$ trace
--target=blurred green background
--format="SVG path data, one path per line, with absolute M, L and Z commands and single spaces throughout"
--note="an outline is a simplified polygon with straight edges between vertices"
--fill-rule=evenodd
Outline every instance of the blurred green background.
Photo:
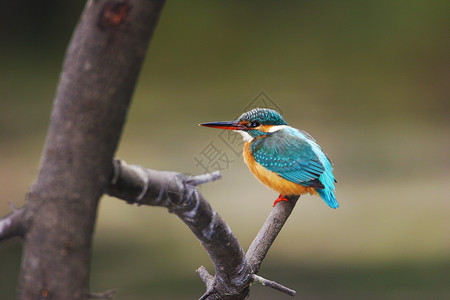
M 220 157 L 232 160 L 223 170 L 223 179 L 201 187 L 202 192 L 233 230 L 246 249 L 269 213 L 276 194 L 264 187 L 252 177 L 241 159 L 221 140 L 220 131 L 197 127 L 200 122 L 234 119 L 249 106 L 267 103 L 279 108 L 290 125 L 306 130 L 315 137 L 334 162 L 340 208 L 334 211 L 317 198 L 306 196 L 301 199 L 263 264 L 260 274 L 297 290 L 299 299 L 443 299 L 450 298 L 450 222 L 449 99 L 450 1 L 282 1 L 194 1 L 168 0 L 150 46 L 134 97 L 117 156 L 129 162 L 156 169 L 198 174 L 205 172 L 197 161 L 212 142 L 220 152 Z M 82 1 L 20 1 L 1 1 L 0 8 L 0 179 L 0 214 L 9 213 L 8 200 L 19 206 L 37 174 L 54 94 L 66 46 L 83 7 Z M 193 270 L 202 265 L 213 271 L 209 258 L 199 242 L 181 221 L 162 208 L 136 207 L 105 197 L 101 203 L 94 243 L 91 284 L 94 292 L 118 287 L 117 299 L 196 299 L 204 292 L 204 285 Z M 14 299 L 21 252 L 21 241 L 11 240 L 0 244 L 0 295 L 5 299 Z M 286 299 L 290 297 L 260 286 L 253 286 L 251 299 Z

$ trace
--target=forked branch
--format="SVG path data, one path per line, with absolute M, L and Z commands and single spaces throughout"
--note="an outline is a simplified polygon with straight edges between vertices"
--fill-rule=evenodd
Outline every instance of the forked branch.
M 150 170 L 139 166 L 129 165 L 122 161 L 115 160 L 114 165 L 114 173 L 111 185 L 106 188 L 105 192 L 110 195 L 125 200 L 129 203 L 135 203 L 139 205 L 146 205 L 166 207 L 170 212 L 176 214 L 191 230 L 202 243 L 214 263 L 215 275 L 214 289 L 224 294 L 230 294 L 237 295 L 250 284 L 251 278 L 250 270 L 245 258 L 244 252 L 238 241 L 228 226 L 194 186 L 198 184 L 215 180 L 221 177 L 219 172 L 195 176 L 189 176 L 184 174 L 173 172 Z
M 221 175 L 217 172 L 195 176 L 191 176 L 179 173 L 146 169 L 140 166 L 129 165 L 122 161 L 115 160 L 111 182 L 105 189 L 105 193 L 134 204 L 166 207 L 172 213 L 176 214 L 191 230 L 202 243 L 214 264 L 215 276 L 210 275 L 204 267 L 199 268 L 197 272 L 207 287 L 207 292 L 199 299 L 246 299 L 249 294 L 249 288 L 252 283 L 259 283 L 291 295 L 296 295 L 294 291 L 275 282 L 256 275 L 261 263 L 291 212 L 298 198 L 294 198 L 287 202 L 280 203 L 275 207 L 252 244 L 246 255 L 230 228 L 219 215 L 203 197 L 195 187 L 198 185 L 219 179 Z

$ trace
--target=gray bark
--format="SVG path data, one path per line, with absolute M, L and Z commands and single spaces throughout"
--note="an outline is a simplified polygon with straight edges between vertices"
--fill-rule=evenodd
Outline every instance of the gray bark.
M 54 103 L 50 126 L 44 148 L 39 175 L 28 196 L 25 210 L 27 229 L 24 239 L 24 248 L 19 287 L 19 299 L 88 299 L 91 244 L 99 199 L 112 171 L 112 161 L 120 136 L 130 101 L 147 47 L 164 1 L 131 0 L 126 1 L 88 1 L 67 51 Z
M 114 173 L 109 185 L 105 187 L 105 192 L 110 195 L 121 199 L 133 204 L 165 207 L 180 218 L 198 238 L 207 251 L 214 265 L 215 276 L 210 275 L 204 267 L 200 267 L 197 272 L 207 287 L 206 293 L 199 299 L 245 299 L 249 296 L 250 285 L 254 282 L 273 288 L 293 296 L 297 292 L 275 282 L 256 275 L 263 260 L 296 204 L 298 196 L 290 197 L 288 202 L 280 202 L 274 208 L 251 245 L 246 255 L 237 239 L 228 225 L 203 197 L 195 187 L 200 184 L 221 178 L 219 172 L 195 176 L 190 176 L 174 172 L 150 170 L 139 166 L 129 165 L 122 161 L 116 160 L 114 164 Z

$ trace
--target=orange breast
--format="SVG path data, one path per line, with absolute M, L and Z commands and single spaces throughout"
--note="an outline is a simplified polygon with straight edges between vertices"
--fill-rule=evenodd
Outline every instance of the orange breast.
M 311 187 L 307 187 L 290 181 L 283 178 L 276 173 L 266 169 L 266 168 L 256 162 L 253 156 L 250 151 L 250 142 L 245 142 L 243 152 L 244 160 L 247 165 L 256 178 L 264 184 L 282 195 L 286 196 L 291 195 L 299 195 L 303 194 L 308 193 L 312 195 L 318 195 L 315 189 Z

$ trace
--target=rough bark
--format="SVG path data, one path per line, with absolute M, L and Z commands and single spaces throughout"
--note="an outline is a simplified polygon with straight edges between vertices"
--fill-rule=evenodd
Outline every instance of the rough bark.
M 256 275 L 264 258 L 296 204 L 298 197 L 291 197 L 289 202 L 282 202 L 276 205 L 259 232 L 246 255 L 231 229 L 195 187 L 200 184 L 220 178 L 220 172 L 195 176 L 190 176 L 174 172 L 152 170 L 134 165 L 129 165 L 122 161 L 116 160 L 114 164 L 114 172 L 111 176 L 110 184 L 105 188 L 105 192 L 110 195 L 126 201 L 131 204 L 145 205 L 166 207 L 172 213 L 178 216 L 191 230 L 201 242 L 208 253 L 214 265 L 215 276 L 210 275 L 204 267 L 200 267 L 197 272 L 207 287 L 206 293 L 199 299 L 245 299 L 249 296 L 250 286 L 253 282 L 268 286 L 293 296 L 296 292 L 275 282 Z
M 67 51 L 55 98 L 51 121 L 43 153 L 39 175 L 28 196 L 25 210 L 26 222 L 29 226 L 24 238 L 24 248 L 19 287 L 19 299 L 88 299 L 91 244 L 99 199 L 112 171 L 112 161 L 120 136 L 132 94 L 148 44 L 164 1 L 136 0 L 122 1 L 88 1 Z

